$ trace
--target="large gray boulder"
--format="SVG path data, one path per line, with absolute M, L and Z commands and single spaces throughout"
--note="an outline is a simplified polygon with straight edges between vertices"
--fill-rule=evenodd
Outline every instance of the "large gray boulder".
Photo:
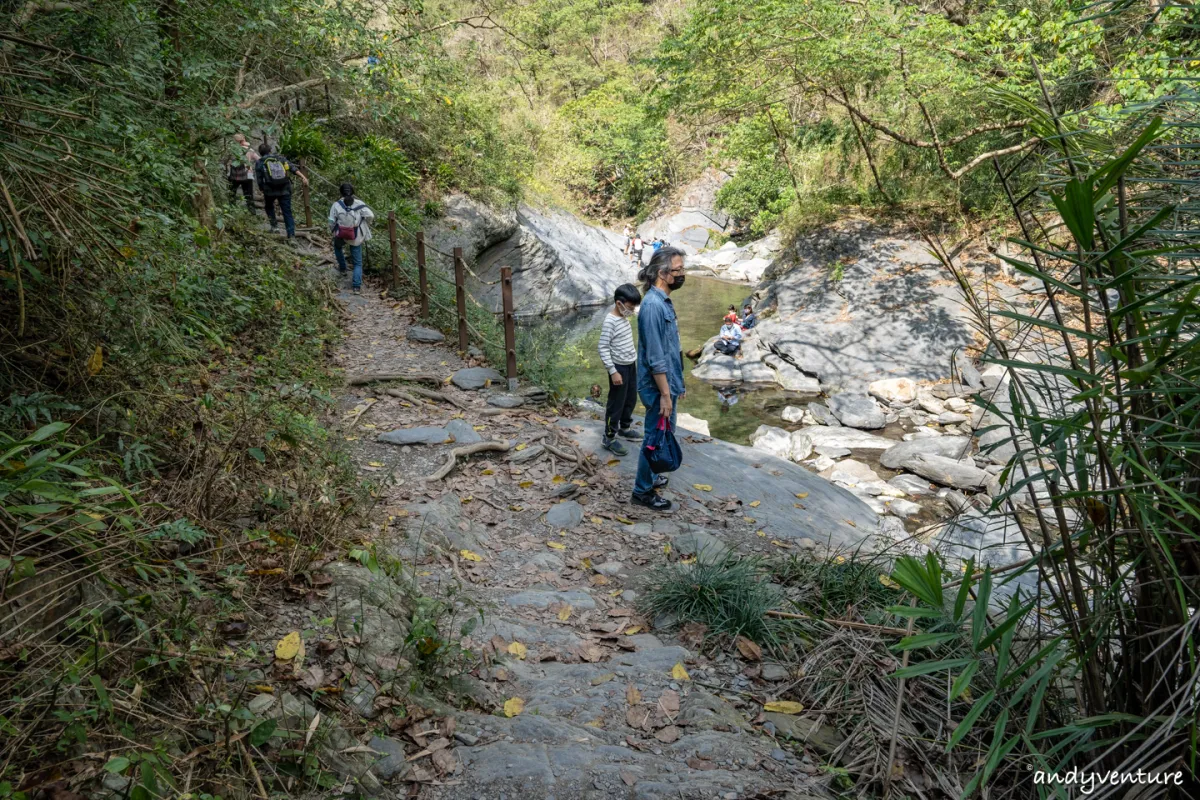
M 853 428 L 815 425 L 802 428 L 800 432 L 807 436 L 815 448 L 843 448 L 851 450 L 888 450 L 896 444 L 895 440 L 876 435 Z
M 989 474 L 972 463 L 936 455 L 918 454 L 908 458 L 901 464 L 903 468 L 942 485 L 960 489 L 982 490 L 989 479 Z
M 878 547 L 879 518 L 860 498 L 798 465 L 751 448 L 715 439 L 701 443 L 689 442 L 686 438 L 679 441 L 684 456 L 681 469 L 674 473 L 666 495 L 673 500 L 688 503 L 687 491 L 694 484 L 711 484 L 713 497 L 735 494 L 744 501 L 760 501 L 750 513 L 760 525 L 782 540 L 808 538 L 836 547 Z M 602 421 L 561 420 L 584 452 L 600 452 Z M 624 480 L 631 480 L 636 467 L 636 459 L 622 459 L 615 468 Z M 806 496 L 797 503 L 797 493 L 802 493 Z
M 471 391 L 485 388 L 489 382 L 497 382 L 503 380 L 503 376 L 497 371 L 489 367 L 472 367 L 458 370 L 452 375 L 451 382 L 460 389 Z
M 910 441 L 897 443 L 880 456 L 880 464 L 889 469 L 900 469 L 906 460 L 917 455 L 935 455 L 955 459 L 965 458 L 970 453 L 971 439 L 965 436 L 943 436 L 939 437 L 918 438 Z
M 431 426 L 419 426 L 410 428 L 398 429 L 377 435 L 377 441 L 385 443 L 400 445 L 425 444 L 433 445 L 446 442 L 451 438 L 446 428 Z
M 883 428 L 886 424 L 886 417 L 884 412 L 872 398 L 864 394 L 848 392 L 842 392 L 831 396 L 828 400 L 828 407 L 844 426 L 862 429 L 876 429 Z
M 793 358 L 803 371 L 817 376 L 823 385 L 862 390 L 869 382 L 883 377 L 933 381 L 950 377 L 953 354 L 973 344 L 970 317 L 958 287 L 929 253 L 927 244 L 914 232 L 890 230 L 867 220 L 846 220 L 805 235 L 780 255 L 766 273 L 756 293 L 762 297 L 758 309 L 772 311 L 758 326 L 760 333 Z M 994 267 L 992 258 L 974 263 L 966 252 L 962 264 L 969 274 Z M 997 291 L 1017 299 L 1021 293 L 995 283 Z
M 568 212 L 522 205 L 517 209 L 518 230 L 515 235 L 489 248 L 478 256 L 474 270 L 480 281 L 469 280 L 471 292 L 480 303 L 494 311 L 502 311 L 502 297 L 499 282 L 501 267 L 512 267 L 514 308 L 518 315 L 540 315 L 609 303 L 618 285 L 635 281 L 637 272 L 623 252 L 623 239 L 618 233 L 588 224 Z

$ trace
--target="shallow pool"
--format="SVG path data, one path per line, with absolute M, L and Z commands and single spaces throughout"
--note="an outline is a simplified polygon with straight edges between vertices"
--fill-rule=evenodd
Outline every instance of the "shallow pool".
M 783 406 L 803 398 L 779 390 L 767 389 L 718 392 L 712 385 L 691 377 L 690 372 L 695 362 L 685 357 L 684 364 L 686 395 L 679 404 L 679 411 L 709 421 L 710 432 L 714 437 L 740 444 L 749 444 L 748 438 L 760 424 L 781 425 L 780 412 Z M 749 286 L 689 274 L 685 286 L 671 295 L 679 321 L 681 344 L 685 353 L 701 346 L 719 331 L 722 318 L 731 304 L 740 309 L 750 292 Z M 587 397 L 592 384 L 600 384 L 602 391 L 601 404 L 607 391 L 607 374 L 600 361 L 597 349 L 602 321 L 609 307 L 578 311 L 566 317 L 541 323 L 556 325 L 568 331 L 567 344 L 562 354 L 562 363 L 570 369 L 567 389 L 571 397 Z M 631 321 L 636 341 L 636 318 Z M 639 401 L 637 414 L 645 414 Z

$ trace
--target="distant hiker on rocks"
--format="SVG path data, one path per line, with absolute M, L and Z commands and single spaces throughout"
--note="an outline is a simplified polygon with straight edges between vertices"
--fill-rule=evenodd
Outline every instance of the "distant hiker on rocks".
M 636 265 L 640 268 L 642 264 L 642 255 L 644 247 L 644 243 L 641 237 L 635 233 L 630 246 L 630 252 L 631 264 Z
M 634 231 L 630 225 L 626 224 L 623 229 L 624 244 L 623 251 L 626 255 L 629 255 Z
M 619 456 L 628 455 L 628 449 L 616 437 L 636 441 L 642 438 L 642 434 L 632 429 L 632 415 L 637 399 L 637 354 L 628 317 L 634 315 L 642 300 L 641 294 L 633 284 L 623 284 L 615 290 L 613 307 L 604 319 L 598 348 L 601 360 L 610 376 L 605 415 L 605 430 L 602 442 L 603 447 Z
M 656 429 L 662 416 L 668 418 L 673 430 L 676 418 L 676 401 L 684 395 L 683 361 L 676 313 L 669 295 L 681 288 L 685 281 L 683 251 L 672 247 L 662 247 L 639 273 L 645 291 L 638 318 L 637 367 L 637 391 L 646 410 L 644 429 L 647 433 Z M 640 455 L 631 502 L 658 511 L 670 511 L 673 504 L 656 493 L 655 489 L 666 486 L 668 481 L 665 475 L 655 476 L 643 451 Z
M 741 327 L 737 324 L 736 315 L 734 321 L 730 321 L 727 316 L 721 328 L 719 337 L 714 346 L 715 350 L 726 355 L 736 355 L 740 350 L 743 336 Z
M 352 281 L 352 289 L 357 292 L 361 290 L 363 267 L 363 249 L 365 242 L 373 238 L 368 224 L 374 220 L 375 214 L 362 200 L 354 197 L 354 187 L 349 183 L 344 183 L 339 187 L 340 199 L 332 204 L 328 216 L 328 220 L 333 238 L 333 247 L 339 273 L 344 275 L 348 269 L 344 249 L 349 246 L 353 266 Z
M 660 238 L 656 238 L 652 243 L 652 253 L 657 253 L 666 243 Z
M 295 223 L 291 203 L 291 174 L 297 175 L 304 184 L 308 185 L 308 180 L 289 159 L 273 151 L 268 143 L 264 142 L 259 148 L 260 158 L 255 166 L 256 181 L 264 196 L 264 209 L 273 232 L 279 228 L 275 214 L 275 206 L 277 202 L 284 221 L 287 238 L 292 240 L 295 236 Z
M 227 156 L 225 161 L 230 203 L 235 204 L 239 190 L 243 193 L 247 207 L 252 214 L 255 210 L 253 192 L 254 178 L 251 172 L 259 158 L 259 154 L 250 145 L 243 134 L 239 133 L 233 136 L 235 143 L 234 152 Z
M 757 323 L 757 318 L 750 305 L 748 304 L 744 306 L 741 326 L 743 330 L 750 330 L 754 328 Z

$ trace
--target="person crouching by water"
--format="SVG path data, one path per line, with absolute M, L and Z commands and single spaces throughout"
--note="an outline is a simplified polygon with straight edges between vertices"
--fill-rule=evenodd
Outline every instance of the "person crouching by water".
M 642 300 L 640 291 L 632 284 L 623 284 L 614 291 L 614 306 L 604 318 L 599 345 L 600 358 L 609 375 L 609 385 L 605 416 L 605 431 L 601 446 L 619 456 L 627 455 L 628 449 L 616 437 L 637 441 L 642 438 L 641 433 L 632 429 L 632 415 L 637 399 L 637 354 L 628 317 L 634 315 Z
M 354 197 L 354 187 L 349 183 L 343 183 L 339 188 L 341 198 L 332 204 L 328 216 L 328 220 L 333 238 L 333 247 L 339 273 L 344 275 L 348 270 L 344 249 L 348 244 L 353 266 L 352 287 L 355 292 L 361 291 L 363 268 L 363 247 L 372 237 L 369 224 L 375 217 L 374 212 L 361 200 Z
M 739 353 L 743 336 L 741 327 L 736 321 L 732 322 L 726 319 L 720 330 L 719 339 L 714 343 L 714 348 L 719 352 L 726 355 L 735 355 Z
M 661 418 L 668 417 L 673 431 L 676 419 L 676 401 L 685 395 L 683 363 L 676 312 L 669 296 L 685 284 L 684 251 L 668 246 L 660 249 L 639 272 L 645 291 L 638 318 L 637 367 L 637 386 L 639 396 L 646 410 L 644 431 L 648 432 L 656 429 Z M 639 456 L 631 503 L 659 511 L 671 511 L 673 504 L 656 493 L 655 489 L 667 486 L 668 479 L 664 475 L 654 476 L 643 450 Z

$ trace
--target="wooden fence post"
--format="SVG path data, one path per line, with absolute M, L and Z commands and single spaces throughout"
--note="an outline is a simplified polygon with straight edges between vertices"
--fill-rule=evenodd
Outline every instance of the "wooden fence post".
M 468 332 L 466 314 L 466 297 L 464 264 L 461 247 L 454 247 L 453 252 L 455 275 L 456 297 L 458 328 L 459 350 L 464 353 L 468 348 Z
M 515 327 L 512 286 L 512 269 L 506 266 L 501 269 L 503 316 L 504 335 L 506 358 L 506 374 L 509 392 L 517 391 L 517 370 L 515 344 Z
M 396 229 L 396 220 L 394 211 L 388 211 L 388 229 L 391 263 L 391 296 L 395 297 L 398 290 L 399 278 L 398 255 L 398 249 Z
M 305 179 L 302 183 L 302 195 L 304 210 L 305 228 L 312 228 L 312 223 L 310 201 L 310 188 L 308 180 L 308 171 L 306 167 L 304 159 L 300 159 L 300 167 Z
M 426 266 L 426 258 L 424 232 L 419 230 L 416 234 L 417 250 L 417 261 L 420 297 L 420 311 L 422 319 L 427 319 L 429 315 L 429 296 Z

